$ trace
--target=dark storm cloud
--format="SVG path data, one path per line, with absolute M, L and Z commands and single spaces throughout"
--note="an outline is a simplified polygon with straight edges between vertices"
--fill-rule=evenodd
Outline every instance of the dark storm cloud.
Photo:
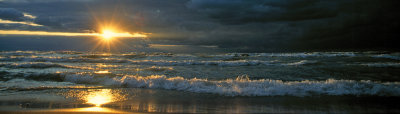
M 242 24 L 252 22 L 261 22 L 284 21 L 297 21 L 314 19 L 327 18 L 336 16 L 338 12 L 334 12 L 336 4 L 332 1 L 306 0 L 193 0 L 187 4 L 189 8 L 190 8 L 206 14 L 212 18 L 216 19 L 223 23 L 230 24 Z
M 59 28 L 63 26 L 61 24 L 60 22 L 56 20 L 51 18 L 52 17 L 45 17 L 41 16 L 37 18 L 36 18 L 34 22 L 38 24 L 51 27 L 55 28 Z
M 397 30 L 400 29 L 400 14 L 398 10 L 399 1 L 393 0 L 378 1 L 374 0 L 355 0 L 350 2 L 341 2 L 337 9 L 339 14 L 337 17 L 327 20 L 312 22 L 307 27 L 303 35 L 291 42 L 291 46 L 312 49 L 340 49 L 359 48 L 364 49 L 383 48 L 400 49 L 398 44 L 400 35 Z
M 23 13 L 13 8 L 1 8 L 0 6 L 0 19 L 8 20 L 17 21 L 23 21 L 25 19 Z
M 50 31 L 59 31 L 80 32 L 83 30 L 89 29 L 91 24 L 88 19 L 91 17 L 87 7 L 85 3 L 89 3 L 94 0 L 6 0 L 2 2 L 4 3 L 0 3 L 0 7 L 11 7 L 20 11 L 21 12 L 25 12 L 33 15 L 38 17 L 32 20 L 35 23 L 42 25 Z M 34 30 L 36 29 L 31 29 Z
M 18 19 L 23 11 L 38 17 L 33 22 L 43 25 L 50 31 L 96 31 L 99 25 L 97 21 L 112 21 L 121 29 L 130 32 L 138 32 L 153 33 L 149 35 L 150 43 L 201 45 L 215 45 L 226 48 L 240 48 L 252 50 L 256 49 L 267 50 L 280 50 L 341 49 L 392 48 L 399 49 L 397 45 L 399 34 L 398 34 L 400 15 L 397 8 L 400 4 L 398 0 L 280 0 L 131 0 L 127 1 L 121 0 L 72 0 L 13 0 L 0 3 L 1 9 L 8 8 L 15 9 L 15 15 L 1 16 L 0 18 Z M 38 30 L 29 27 L 27 29 Z
M 32 17 L 26 16 L 24 14 L 25 12 L 12 8 L 0 8 L 0 19 L 2 19 L 4 21 L 21 22 L 36 24 L 36 23 L 33 22 L 35 17 L 31 16 Z M 3 30 L 49 30 L 45 28 L 47 27 L 39 26 L 33 26 L 28 24 L 10 23 L 0 23 L 0 29 Z
M 397 44 L 399 35 L 396 30 L 399 29 L 399 25 L 400 15 L 397 7 L 400 1 L 392 0 L 379 1 L 373 0 L 354 0 L 350 1 L 344 0 L 331 1 L 323 0 L 215 0 L 193 0 L 186 5 L 190 8 L 204 14 L 227 27 L 238 27 L 238 29 L 230 32 L 251 32 L 246 36 L 224 34 L 231 40 L 226 40 L 225 46 L 236 46 L 259 47 L 281 49 L 346 49 L 353 48 L 357 49 L 362 48 L 398 48 Z M 275 29 L 266 29 L 274 26 L 268 26 L 268 25 L 281 23 L 281 26 Z M 266 31 L 258 31 L 248 27 L 261 29 Z M 256 24 L 258 26 L 247 26 Z M 224 40 L 220 40 L 222 45 Z

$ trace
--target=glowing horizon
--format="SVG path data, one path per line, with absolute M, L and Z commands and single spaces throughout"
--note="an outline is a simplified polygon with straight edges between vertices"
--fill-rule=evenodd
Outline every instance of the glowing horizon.
M 0 35 L 26 35 L 43 36 L 89 36 L 104 37 L 104 34 L 102 33 L 84 33 L 66 32 L 57 32 L 39 31 L 30 31 L 12 30 L 0 30 Z M 126 32 L 121 32 L 115 33 L 117 32 L 113 32 L 112 35 L 112 37 L 117 38 L 146 38 L 147 36 L 147 35 L 139 33 L 133 33 L 133 34 Z

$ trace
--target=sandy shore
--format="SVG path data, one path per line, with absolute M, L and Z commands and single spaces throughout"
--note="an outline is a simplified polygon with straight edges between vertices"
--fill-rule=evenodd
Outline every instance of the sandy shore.
M 55 112 L 39 111 L 32 112 L 30 111 L 24 111 L 8 112 L 4 112 L 0 111 L 1 114 L 115 114 L 111 112 Z
M 0 114 L 36 114 L 72 114 L 70 113 L 77 114 L 113 114 L 117 113 L 119 114 L 134 113 L 132 112 L 126 112 L 112 109 L 108 108 L 98 107 L 91 107 L 87 108 L 75 108 L 63 109 L 59 109 L 41 110 L 36 110 L 12 111 L 0 111 Z M 137 114 L 136 112 L 135 114 Z

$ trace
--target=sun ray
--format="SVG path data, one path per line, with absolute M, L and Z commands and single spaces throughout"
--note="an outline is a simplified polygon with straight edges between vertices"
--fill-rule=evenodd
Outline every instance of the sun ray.
M 115 6 L 114 9 L 104 9 L 102 8 L 90 9 L 90 13 L 95 24 L 95 28 L 91 28 L 91 30 L 86 30 L 92 32 L 61 32 L 39 31 L 35 31 L 13 30 L 0 30 L 0 35 L 16 35 L 21 36 L 25 35 L 32 36 L 66 36 L 72 38 L 82 37 L 87 38 L 93 38 L 93 47 L 89 50 L 94 52 L 99 51 L 105 52 L 118 51 L 121 49 L 130 49 L 130 50 L 135 48 L 135 46 L 129 45 L 126 41 L 133 41 L 124 39 L 129 38 L 144 39 L 148 37 L 149 33 L 139 32 L 126 32 L 131 30 L 132 26 L 125 24 L 131 22 L 131 20 L 124 20 L 124 18 L 119 18 L 125 15 L 120 15 L 124 10 L 123 6 Z M 32 18 L 36 18 L 31 15 L 26 13 L 25 16 Z

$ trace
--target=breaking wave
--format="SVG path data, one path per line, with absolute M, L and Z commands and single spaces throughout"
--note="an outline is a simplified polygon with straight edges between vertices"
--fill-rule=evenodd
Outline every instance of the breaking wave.
M 354 80 L 339 80 L 331 79 L 320 81 L 307 80 L 299 81 L 287 81 L 267 79 L 250 80 L 247 76 L 240 76 L 235 79 L 213 80 L 192 78 L 192 79 L 181 77 L 168 77 L 164 75 L 138 76 L 128 75 L 122 76 L 89 74 L 81 73 L 74 74 L 68 73 L 35 73 L 20 76 L 16 75 L 6 81 L 0 81 L 0 89 L 31 89 L 64 88 L 79 88 L 102 87 L 119 87 L 142 88 L 163 89 L 184 91 L 200 93 L 208 93 L 229 96 L 297 96 L 330 95 L 361 95 L 384 96 L 400 96 L 400 82 L 380 82 L 365 80 L 358 81 Z M 96 86 L 89 86 L 91 85 L 98 85 Z
M 152 88 L 174 90 L 202 93 L 209 93 L 230 96 L 300 96 L 323 95 L 367 95 L 390 96 L 400 96 L 400 82 L 387 82 L 385 83 L 369 81 L 341 80 L 330 79 L 323 81 L 312 81 L 308 80 L 300 81 L 288 81 L 265 79 L 255 80 L 251 80 L 245 76 L 241 76 L 236 79 L 230 79 L 215 81 L 204 79 L 199 79 L 195 78 L 191 79 L 186 79 L 182 77 L 167 77 L 162 75 L 142 76 L 105 77 L 96 77 L 89 75 L 65 75 L 65 81 L 84 84 L 98 84 L 110 86 L 140 88 Z

